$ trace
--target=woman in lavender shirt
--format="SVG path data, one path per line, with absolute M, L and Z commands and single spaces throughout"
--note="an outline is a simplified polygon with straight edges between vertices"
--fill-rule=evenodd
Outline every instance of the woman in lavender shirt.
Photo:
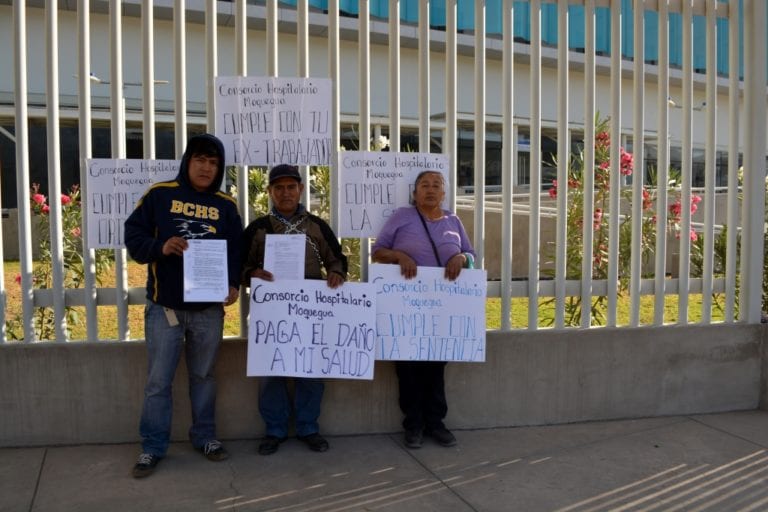
M 445 196 L 445 184 L 442 174 L 432 171 L 426 171 L 419 174 L 415 182 L 413 196 L 414 207 L 406 207 L 397 209 L 383 227 L 372 248 L 373 260 L 380 263 L 399 264 L 403 277 L 410 279 L 416 276 L 418 266 L 434 266 L 445 267 L 445 278 L 455 281 L 464 266 L 473 267 L 474 252 L 461 221 L 455 214 L 441 208 L 441 204 Z M 428 435 L 442 446 L 455 446 L 456 439 L 443 423 L 447 410 L 444 383 L 445 361 L 396 361 L 396 368 L 399 384 L 399 405 L 404 415 L 405 443 L 409 448 L 421 448 L 423 436 Z

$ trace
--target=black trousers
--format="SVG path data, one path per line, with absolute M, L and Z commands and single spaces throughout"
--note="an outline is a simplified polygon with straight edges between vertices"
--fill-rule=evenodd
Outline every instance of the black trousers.
M 443 421 L 447 412 L 447 405 L 444 386 L 444 370 L 447 362 L 437 361 L 396 361 L 396 368 L 399 384 L 399 405 L 404 415 L 403 426 L 405 430 L 430 430 L 445 428 Z

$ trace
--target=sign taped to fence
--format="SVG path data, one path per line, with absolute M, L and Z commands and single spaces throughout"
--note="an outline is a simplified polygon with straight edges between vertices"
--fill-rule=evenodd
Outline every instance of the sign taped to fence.
M 444 267 L 418 267 L 416 277 L 406 280 L 400 275 L 400 265 L 374 264 L 369 267 L 370 282 L 376 286 L 377 317 L 376 321 L 377 335 L 376 358 L 382 360 L 412 360 L 435 361 L 484 362 L 486 334 L 485 306 L 487 286 L 487 274 L 485 270 L 475 269 L 463 269 L 456 280 L 450 281 L 444 278 Z
M 449 191 L 449 155 L 434 153 L 340 151 L 338 159 L 339 163 L 339 195 L 338 208 L 339 230 L 339 237 L 364 238 L 376 237 L 388 218 L 397 208 L 409 205 L 415 179 L 422 171 L 434 171 L 442 174 L 445 181 L 445 191 Z M 447 206 L 447 198 L 443 206 Z
M 251 282 L 247 367 L 247 376 L 284 376 L 373 380 L 376 331 L 375 327 L 376 295 L 373 285 L 366 283 L 347 283 L 335 289 L 329 288 L 324 280 L 283 280 L 270 282 L 253 278 Z
M 215 133 L 225 145 L 226 164 L 257 165 L 273 166 L 279 164 L 304 165 L 330 165 L 333 150 L 331 130 L 332 81 L 326 78 L 252 77 L 233 76 L 229 77 L 217 77 L 215 81 Z
M 87 159 L 87 185 L 86 210 L 88 230 L 87 237 L 87 247 L 95 249 L 104 248 L 119 248 L 124 246 L 123 231 L 124 222 L 133 211 L 137 202 L 151 185 L 157 182 L 172 180 L 178 175 L 180 162 L 176 160 L 105 159 Z

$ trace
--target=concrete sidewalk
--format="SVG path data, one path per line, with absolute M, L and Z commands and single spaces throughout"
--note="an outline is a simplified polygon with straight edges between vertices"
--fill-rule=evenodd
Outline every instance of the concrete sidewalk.
M 256 455 L 257 440 L 225 442 L 232 456 L 227 462 L 211 463 L 185 443 L 176 443 L 151 477 L 133 480 L 129 472 L 139 451 L 138 444 L 0 449 L 0 511 L 209 511 L 230 510 L 255 511 L 348 511 L 367 510 L 420 511 L 519 511 L 560 510 L 567 511 L 648 510 L 768 510 L 768 412 L 754 411 L 721 414 L 455 432 L 459 442 L 456 448 L 441 448 L 428 439 L 420 450 L 404 449 L 400 434 L 330 438 L 331 449 L 324 453 L 310 452 L 302 443 L 290 438 L 274 456 Z

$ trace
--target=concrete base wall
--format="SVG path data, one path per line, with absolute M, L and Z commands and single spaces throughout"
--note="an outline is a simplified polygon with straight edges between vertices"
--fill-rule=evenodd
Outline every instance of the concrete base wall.
M 455 429 L 551 424 L 581 421 L 756 409 L 767 386 L 762 377 L 762 325 L 604 329 L 583 331 L 488 333 L 486 364 L 456 363 L 447 366 L 448 426 Z M 0 349 L 0 446 L 23 446 L 137 441 L 146 366 L 144 344 L 140 343 L 72 343 L 5 344 Z M 320 426 L 327 435 L 399 431 L 401 417 L 397 404 L 397 383 L 392 362 L 377 362 L 374 381 L 328 381 Z M 245 377 L 246 345 L 242 340 L 225 341 L 217 366 L 218 385 L 217 423 L 221 439 L 254 438 L 264 433 L 257 407 L 258 379 Z M 185 440 L 190 421 L 185 368 L 182 362 L 174 386 L 174 440 Z

